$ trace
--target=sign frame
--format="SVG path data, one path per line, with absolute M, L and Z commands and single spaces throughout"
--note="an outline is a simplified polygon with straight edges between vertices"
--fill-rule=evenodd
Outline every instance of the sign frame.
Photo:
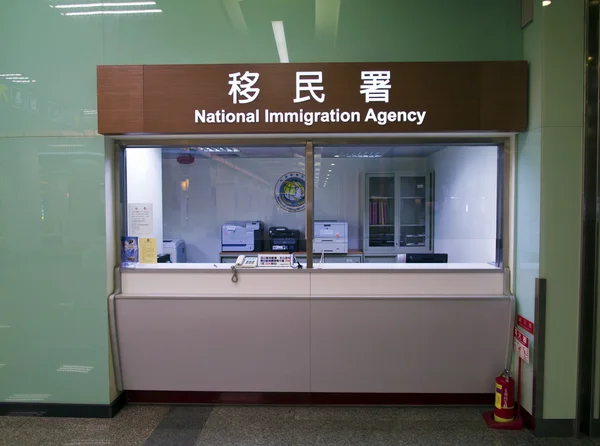
M 439 133 L 514 133 L 527 130 L 528 65 L 526 61 L 491 61 L 487 62 L 392 62 L 336 63 L 190 65 L 136 65 L 98 66 L 98 133 L 110 135 L 145 134 L 266 134 Z

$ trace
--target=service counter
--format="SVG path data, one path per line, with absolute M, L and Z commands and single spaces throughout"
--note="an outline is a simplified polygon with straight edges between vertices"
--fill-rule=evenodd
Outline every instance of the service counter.
M 271 268 L 246 268 L 237 270 L 238 282 L 232 282 L 231 264 L 172 264 L 168 265 L 142 265 L 120 271 L 120 289 L 110 300 L 113 347 L 118 353 L 118 377 L 124 390 L 135 390 L 245 392 L 298 392 L 483 394 L 493 393 L 493 378 L 505 368 L 511 350 L 514 298 L 505 293 L 505 271 L 485 264 L 316 264 L 314 269 Z

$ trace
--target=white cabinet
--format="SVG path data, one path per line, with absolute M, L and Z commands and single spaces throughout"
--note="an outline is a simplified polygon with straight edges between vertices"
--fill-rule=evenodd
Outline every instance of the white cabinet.
M 432 228 L 433 221 L 431 213 L 432 203 L 431 184 L 433 180 L 433 174 L 401 173 L 382 173 L 380 174 L 365 174 L 365 181 L 364 218 L 363 222 L 364 234 L 364 244 L 363 249 L 365 254 L 425 253 L 433 251 Z

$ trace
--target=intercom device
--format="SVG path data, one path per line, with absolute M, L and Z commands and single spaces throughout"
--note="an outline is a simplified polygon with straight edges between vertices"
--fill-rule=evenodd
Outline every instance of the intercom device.
M 238 268 L 253 268 L 257 267 L 258 263 L 258 257 L 256 256 L 251 256 L 239 255 L 235 263 L 235 267 Z

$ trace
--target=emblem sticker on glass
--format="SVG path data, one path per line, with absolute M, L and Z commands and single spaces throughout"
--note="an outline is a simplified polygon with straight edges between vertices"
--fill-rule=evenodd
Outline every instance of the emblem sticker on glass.
M 298 172 L 290 172 L 283 175 L 276 183 L 274 192 L 275 200 L 281 208 L 289 212 L 299 212 L 305 210 L 305 174 Z

